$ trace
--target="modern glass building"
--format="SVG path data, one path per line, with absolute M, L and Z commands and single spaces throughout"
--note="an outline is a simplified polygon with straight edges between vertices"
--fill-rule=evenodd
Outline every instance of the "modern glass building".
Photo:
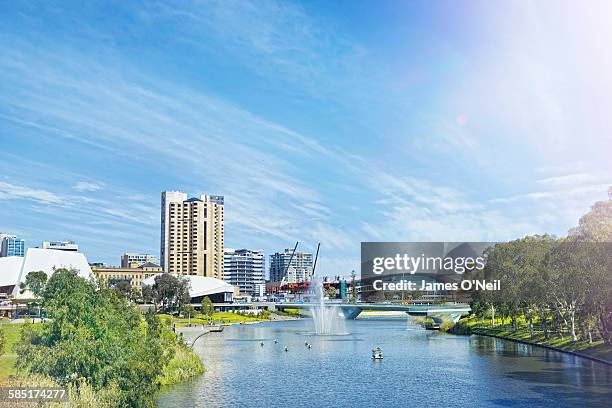
M 7 235 L 3 235 L 0 239 L 0 257 L 4 257 L 15 256 L 24 257 L 25 251 L 25 240 L 15 236 Z

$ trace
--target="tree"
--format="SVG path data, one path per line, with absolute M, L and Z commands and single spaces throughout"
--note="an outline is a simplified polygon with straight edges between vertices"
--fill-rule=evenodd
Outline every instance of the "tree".
M 156 304 L 160 305 L 164 312 L 173 312 L 179 310 L 190 301 L 189 288 L 189 280 L 179 278 L 167 273 L 164 273 L 155 277 L 155 282 L 153 286 L 153 291 L 155 294 L 155 300 Z
M 16 366 L 21 370 L 48 376 L 61 384 L 71 384 L 78 387 L 85 380 L 94 390 L 103 394 L 113 390 L 112 401 L 107 401 L 109 406 L 149 407 L 154 405 L 154 397 L 159 387 L 159 377 L 170 356 L 165 350 L 169 348 L 168 339 L 161 335 L 161 326 L 156 316 L 148 316 L 144 323 L 138 312 L 113 290 L 99 288 L 92 282 L 78 276 L 77 271 L 70 269 L 57 269 L 48 281 L 42 295 L 46 313 L 52 318 L 40 327 L 30 327 L 22 333 L 22 340 L 16 351 L 18 356 Z
M 20 284 L 20 293 L 23 294 L 26 290 L 30 290 L 35 297 L 39 298 L 44 290 L 47 280 L 47 274 L 43 271 L 30 271 L 26 276 L 25 281 Z
M 186 304 L 183 309 L 183 314 L 188 316 L 189 322 L 189 326 L 191 325 L 190 320 L 195 310 L 192 304 Z
M 0 327 L 0 354 L 1 356 L 4 352 L 5 344 L 5 339 L 4 330 L 1 324 Z
M 143 285 L 141 289 L 141 298 L 143 303 L 148 303 L 146 304 L 154 303 L 156 298 L 157 298 L 157 294 L 154 289 L 152 285 Z
M 609 200 L 595 202 L 588 213 L 584 215 L 580 218 L 578 226 L 569 231 L 569 235 L 585 241 L 598 242 L 612 242 L 612 187 L 610 187 L 608 192 L 609 196 Z
M 214 311 L 214 307 L 213 303 L 210 298 L 207 295 L 203 300 L 201 305 L 201 309 L 202 313 L 203 314 L 209 318 L 212 318 Z
M 592 244 L 591 249 L 600 253 L 600 257 L 605 257 L 605 253 L 610 254 L 610 244 L 612 241 L 612 186 L 608 191 L 609 200 L 603 201 L 599 201 L 594 204 L 589 212 L 580 218 L 578 226 L 570 231 L 570 236 L 574 237 L 582 241 L 602 243 L 596 246 Z M 609 255 L 603 262 L 608 262 L 608 268 L 598 275 L 598 282 L 594 285 L 589 292 L 588 299 L 591 301 L 584 307 L 588 319 L 595 317 L 598 323 L 598 329 L 606 344 L 612 344 L 612 269 L 611 264 Z
M 119 278 L 114 279 L 110 279 L 108 283 L 109 288 L 114 289 L 118 295 L 126 297 L 131 298 L 132 294 L 132 290 L 131 279 Z
M 337 294 L 337 291 L 335 287 L 331 286 L 325 290 L 325 294 L 331 299 L 335 298 Z

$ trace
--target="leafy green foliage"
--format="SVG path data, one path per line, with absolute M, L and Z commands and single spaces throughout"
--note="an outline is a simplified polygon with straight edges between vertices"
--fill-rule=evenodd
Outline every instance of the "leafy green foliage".
M 2 326 L 0 326 L 0 354 L 1 356 L 4 352 L 5 346 L 5 337 L 4 330 Z
M 146 285 L 142 287 L 142 297 L 145 302 L 152 301 L 165 313 L 178 311 L 190 302 L 189 289 L 189 281 L 172 275 L 167 273 L 163 273 L 155 277 L 155 283 L 150 287 Z
M 145 322 L 133 307 L 129 306 L 125 298 L 117 295 L 114 290 L 98 289 L 94 283 L 79 277 L 75 270 L 59 269 L 50 278 L 42 294 L 46 313 L 50 318 L 45 324 L 35 327 L 24 325 L 21 345 L 17 347 L 17 366 L 21 371 L 46 375 L 59 383 L 78 387 L 84 380 L 94 391 L 113 390 L 114 405 L 119 406 L 153 406 L 153 397 L 159 386 L 158 378 L 163 368 L 172 356 L 168 354 L 168 339 L 163 338 L 161 324 L 153 313 L 146 314 Z
M 210 318 L 213 316 L 214 312 L 214 307 L 213 303 L 210 298 L 207 295 L 203 300 L 201 306 L 201 313 Z
M 47 280 L 47 274 L 43 271 L 32 271 L 27 274 L 25 281 L 20 284 L 20 293 L 22 294 L 29 289 L 35 297 L 40 297 L 45 288 Z
M 598 337 L 610 344 L 612 333 L 612 200 L 596 203 L 590 212 L 580 219 L 579 226 L 571 231 L 568 237 L 557 239 L 550 236 L 531 236 L 497 245 L 487 253 L 488 262 L 480 277 L 476 273 L 469 278 L 500 279 L 501 291 L 478 291 L 473 294 L 472 310 L 480 315 L 483 323 L 485 315 L 494 323 L 499 316 L 503 330 L 508 318 L 513 329 L 518 329 L 520 317 L 527 325 L 530 337 L 535 337 L 534 322 L 538 321 L 545 339 L 549 339 L 549 330 L 560 336 L 566 331 L 573 342 L 577 342 L 581 336 L 591 342 Z

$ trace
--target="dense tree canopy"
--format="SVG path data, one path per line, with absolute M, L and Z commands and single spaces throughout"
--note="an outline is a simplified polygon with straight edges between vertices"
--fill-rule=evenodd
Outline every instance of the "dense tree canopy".
M 77 385 L 85 381 L 95 389 L 106 395 L 110 405 L 140 407 L 153 405 L 153 397 L 159 386 L 157 378 L 170 357 L 167 345 L 158 318 L 149 313 L 144 321 L 138 312 L 121 296 L 111 289 L 99 289 L 94 282 L 79 277 L 75 270 L 59 269 L 49 279 L 42 293 L 46 313 L 51 319 L 38 328 L 29 327 L 24 331 L 22 344 L 18 349 L 17 367 L 23 371 L 47 375 L 60 383 L 70 383 Z
M 532 322 L 536 318 L 541 322 L 545 335 L 548 336 L 549 323 L 559 330 L 566 329 L 575 341 L 581 335 L 590 339 L 596 334 L 610 344 L 612 331 L 612 200 L 594 204 L 590 212 L 580 218 L 578 227 L 571 230 L 568 237 L 557 239 L 550 236 L 531 236 L 497 245 L 487 253 L 488 261 L 483 274 L 488 279 L 500 279 L 501 291 L 475 292 L 473 298 L 473 309 L 481 314 L 487 313 L 491 316 L 509 317 L 515 327 L 519 316 L 524 316 L 533 331 Z

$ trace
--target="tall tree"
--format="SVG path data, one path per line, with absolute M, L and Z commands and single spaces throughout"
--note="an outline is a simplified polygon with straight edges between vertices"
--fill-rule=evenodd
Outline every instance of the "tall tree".
M 155 282 L 153 286 L 153 290 L 156 296 L 156 303 L 161 306 L 162 310 L 165 312 L 172 312 L 177 311 L 190 301 L 189 290 L 189 280 L 179 278 L 167 273 L 165 273 L 155 277 Z
M 38 298 L 41 296 L 47 282 L 47 274 L 43 271 L 30 271 L 26 276 L 25 281 L 20 284 L 20 293 L 23 294 L 26 290 L 30 290 L 34 296 Z

